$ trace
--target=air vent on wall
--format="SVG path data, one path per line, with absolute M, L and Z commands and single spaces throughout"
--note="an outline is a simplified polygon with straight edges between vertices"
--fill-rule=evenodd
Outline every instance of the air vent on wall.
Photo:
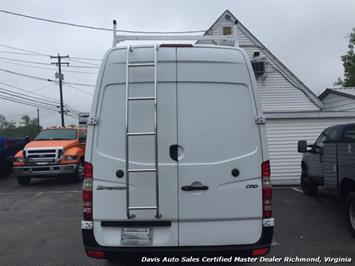
M 251 62 L 253 69 L 254 73 L 256 77 L 257 78 L 265 73 L 265 61 L 263 60 L 258 61 L 255 60 L 251 61 Z
M 263 55 L 261 55 L 260 51 L 254 51 L 253 54 L 253 58 L 251 61 L 254 72 L 254 73 L 256 77 L 257 78 L 261 76 L 265 73 L 265 65 L 266 57 Z

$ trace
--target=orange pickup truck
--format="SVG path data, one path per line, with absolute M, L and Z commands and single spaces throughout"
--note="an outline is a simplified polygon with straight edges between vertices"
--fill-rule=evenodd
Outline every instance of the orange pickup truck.
M 83 171 L 86 137 L 86 128 L 53 127 L 41 131 L 35 139 L 27 144 L 23 150 L 18 151 L 14 158 L 13 169 L 14 172 L 20 185 L 28 185 L 33 177 L 55 177 L 61 175 L 72 175 L 79 183 L 83 178 Z

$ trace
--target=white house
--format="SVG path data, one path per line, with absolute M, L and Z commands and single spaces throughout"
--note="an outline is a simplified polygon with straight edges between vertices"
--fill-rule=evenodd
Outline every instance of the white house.
M 344 123 L 355 122 L 355 109 L 350 111 L 336 110 L 336 111 L 324 109 L 324 105 L 322 101 L 279 60 L 227 9 L 213 24 L 205 33 L 207 35 L 225 35 L 234 34 L 234 25 L 237 24 L 237 37 L 240 47 L 244 48 L 251 60 L 257 80 L 260 99 L 266 119 L 266 126 L 270 155 L 272 178 L 273 184 L 299 184 L 300 176 L 301 154 L 297 153 L 297 144 L 298 140 L 306 140 L 313 143 L 322 130 L 328 126 L 340 123 Z M 198 43 L 212 43 L 207 41 L 200 41 Z M 211 44 L 219 44 L 215 41 Z
M 321 99 L 323 103 L 323 109 L 329 111 L 355 111 L 355 87 L 343 87 L 341 88 L 329 88 L 324 91 L 319 97 L 320 101 Z

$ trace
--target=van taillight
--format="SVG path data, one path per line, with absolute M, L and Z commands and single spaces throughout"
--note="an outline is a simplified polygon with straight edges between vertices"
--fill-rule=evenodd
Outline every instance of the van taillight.
M 270 161 L 266 161 L 262 163 L 261 168 L 262 175 L 263 181 L 263 218 L 271 218 L 272 216 L 272 187 L 270 181 L 270 173 L 271 175 L 270 168 Z
M 262 163 L 262 176 L 264 177 L 268 177 L 269 179 L 271 174 L 270 169 L 270 164 L 269 160 Z
M 91 163 L 85 162 L 84 165 L 84 178 L 91 178 L 92 180 L 93 176 L 93 167 Z
M 89 221 L 93 220 L 92 219 L 92 197 L 93 177 L 93 167 L 91 163 L 85 162 L 84 165 L 84 172 L 83 193 L 83 216 L 84 220 Z

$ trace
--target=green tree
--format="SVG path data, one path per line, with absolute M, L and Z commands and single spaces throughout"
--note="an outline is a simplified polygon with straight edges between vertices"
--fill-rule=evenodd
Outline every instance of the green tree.
M 10 136 L 12 131 L 16 129 L 16 123 L 13 121 L 7 121 L 5 117 L 4 116 L 0 114 L 0 135 L 6 136 Z
M 31 118 L 27 115 L 23 115 L 25 116 L 22 116 L 20 123 L 22 126 L 26 127 L 30 125 L 32 121 L 31 122 Z
M 352 31 L 349 36 L 349 43 L 348 47 L 349 49 L 345 55 L 341 56 L 341 59 L 343 63 L 344 71 L 344 79 L 338 78 L 337 82 L 333 84 L 336 85 L 346 87 L 350 87 L 355 86 L 355 55 L 354 51 L 355 41 L 355 28 L 352 28 Z
M 2 115 L 0 115 L 0 136 L 21 137 L 23 137 L 28 136 L 32 138 L 36 136 L 42 128 L 38 126 L 38 119 L 36 118 L 31 118 L 27 115 L 24 115 L 19 123 L 19 126 L 16 126 L 16 122 L 12 121 L 7 121 L 5 117 Z

